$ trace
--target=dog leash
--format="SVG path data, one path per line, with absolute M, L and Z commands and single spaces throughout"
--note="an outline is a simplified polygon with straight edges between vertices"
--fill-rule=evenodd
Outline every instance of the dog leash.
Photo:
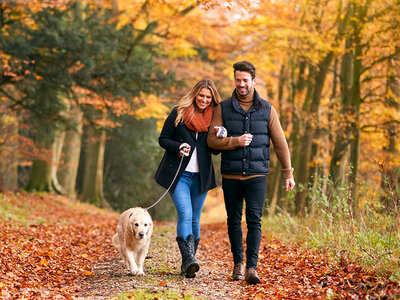
M 182 155 L 179 166 L 178 167 L 177 171 L 170 185 L 163 195 L 157 200 L 154 204 L 147 208 L 145 208 L 146 211 L 158 204 L 167 193 L 170 189 L 174 183 L 175 180 L 180 170 L 183 160 L 185 156 L 186 155 Z

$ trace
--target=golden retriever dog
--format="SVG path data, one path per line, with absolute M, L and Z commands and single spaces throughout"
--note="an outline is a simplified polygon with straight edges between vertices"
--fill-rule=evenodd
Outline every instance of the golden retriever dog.
M 153 223 L 150 214 L 145 209 L 138 207 L 134 208 L 131 208 L 125 211 L 121 214 L 117 228 L 117 233 L 113 236 L 112 243 L 118 250 L 120 255 L 128 269 L 133 275 L 144 275 L 143 266 L 144 260 L 147 254 L 153 229 Z

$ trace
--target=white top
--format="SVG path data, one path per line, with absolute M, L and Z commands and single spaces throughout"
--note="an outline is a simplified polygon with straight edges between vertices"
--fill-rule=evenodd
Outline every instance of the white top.
M 197 157 L 197 148 L 195 147 L 193 151 L 192 155 L 186 168 L 185 171 L 193 173 L 198 173 L 199 171 L 199 165 Z M 196 139 L 197 141 L 198 133 L 198 132 L 196 132 Z

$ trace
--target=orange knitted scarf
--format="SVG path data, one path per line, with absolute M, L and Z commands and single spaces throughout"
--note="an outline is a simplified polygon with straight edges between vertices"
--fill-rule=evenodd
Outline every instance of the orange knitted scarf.
M 208 131 L 208 127 L 210 126 L 213 113 L 213 109 L 212 105 L 210 105 L 205 109 L 203 114 L 201 114 L 194 108 L 194 104 L 193 104 L 184 110 L 183 115 L 183 120 L 188 129 L 197 132 L 206 132 Z

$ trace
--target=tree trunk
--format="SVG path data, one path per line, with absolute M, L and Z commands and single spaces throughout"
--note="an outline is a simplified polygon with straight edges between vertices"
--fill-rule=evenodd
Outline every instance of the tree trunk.
M 315 76 L 314 68 L 310 65 L 308 78 L 306 82 L 307 90 L 305 97 L 304 103 L 301 112 L 295 113 L 293 117 L 293 128 L 292 133 L 290 138 L 292 142 L 292 166 L 294 167 L 295 177 L 296 182 L 300 176 L 299 168 L 302 148 L 301 149 L 302 141 L 302 137 L 304 134 L 304 122 L 305 124 L 304 118 L 300 118 L 300 115 L 308 116 L 309 114 L 310 103 L 313 95 L 314 87 L 313 79 Z
M 304 189 L 296 194 L 296 213 L 301 216 L 305 216 L 306 210 L 306 199 L 309 175 L 310 161 L 312 160 L 311 153 L 314 135 L 316 131 L 317 123 L 316 124 L 317 114 L 319 107 L 323 88 L 328 70 L 334 58 L 334 53 L 330 52 L 319 65 L 319 69 L 315 77 L 315 87 L 310 108 L 310 118 L 306 122 L 305 132 L 302 138 L 301 155 L 301 159 L 299 165 L 297 182 L 302 185 L 303 185 Z
M 18 187 L 18 162 L 17 158 L 18 148 L 18 121 L 17 117 L 13 114 L 7 113 L 9 114 L 0 115 L 0 128 L 2 133 L 0 139 L 0 158 L 1 156 L 0 165 L 0 190 L 16 190 Z
M 65 130 L 59 128 L 56 130 L 55 139 L 53 145 L 52 151 L 53 155 L 53 159 L 51 167 L 52 168 L 51 172 L 52 184 L 54 191 L 60 194 L 70 196 L 68 193 L 59 182 L 57 177 L 57 173 L 60 163 L 65 135 Z
M 341 114 L 343 117 L 342 127 L 337 130 L 335 144 L 330 164 L 330 168 L 329 170 L 331 179 L 335 186 L 343 184 L 344 182 L 346 166 L 351 136 L 352 135 L 351 116 L 349 116 L 351 109 L 351 95 L 352 97 L 351 89 L 353 85 L 354 74 L 354 55 L 352 51 L 352 39 L 346 39 L 346 53 L 342 56 L 341 73 Z
M 274 167 L 273 184 L 271 184 L 271 191 L 270 196 L 271 194 L 270 206 L 268 214 L 269 218 L 275 215 L 276 209 L 278 202 L 279 186 L 280 188 L 281 179 L 280 181 L 281 175 L 281 166 L 278 160 L 277 160 L 275 165 Z M 286 206 L 285 209 L 287 209 Z
M 392 213 L 397 216 L 398 221 L 400 218 L 400 200 L 396 192 L 396 188 L 400 185 L 400 175 L 398 171 L 399 167 L 396 163 L 396 158 L 400 157 L 396 146 L 398 142 L 397 127 L 395 124 L 389 124 L 386 129 L 387 133 L 388 144 L 385 148 L 386 153 L 385 162 L 380 164 L 381 178 L 381 187 L 384 192 L 384 196 L 381 197 L 385 212 L 389 214 Z M 396 69 L 399 68 L 399 62 L 398 57 L 396 59 L 392 59 L 388 61 L 387 89 L 386 94 L 389 95 L 386 99 L 386 104 L 394 109 L 394 110 L 399 111 L 400 107 L 396 100 L 400 97 L 400 80 L 396 76 Z
M 82 114 L 77 110 L 72 111 L 73 123 L 72 127 L 67 130 L 65 134 L 64 144 L 62 154 L 63 152 L 63 162 L 61 166 L 58 171 L 58 175 L 59 181 L 64 188 L 68 194 L 75 198 L 76 194 L 76 182 L 79 164 L 80 155 L 81 149 L 82 127 Z
M 353 214 L 356 215 L 358 210 L 358 171 L 361 133 L 360 124 L 361 91 L 362 58 L 363 52 L 363 48 L 361 36 L 364 25 L 365 19 L 370 1 L 366 1 L 365 5 L 360 6 L 355 8 L 356 16 L 358 20 L 352 21 L 355 48 L 354 52 L 355 57 L 354 62 L 354 75 L 352 90 L 352 106 L 354 111 L 355 119 L 353 126 L 353 134 L 354 138 L 351 144 L 351 150 L 350 163 L 352 167 L 352 175 L 350 178 L 350 182 L 352 186 L 352 200 Z
M 53 192 L 52 183 L 52 172 L 53 150 L 53 145 L 55 138 L 55 129 L 51 125 L 47 124 L 42 124 L 37 127 L 41 127 L 36 139 L 37 143 L 36 143 L 40 150 L 42 158 L 37 159 L 33 161 L 32 167 L 28 183 L 26 189 L 27 191 L 48 192 Z
M 106 137 L 106 132 L 101 129 L 96 129 L 89 125 L 87 133 L 87 140 L 84 170 L 83 178 L 82 199 L 86 202 L 93 204 L 99 207 L 109 207 L 109 205 L 106 201 L 103 194 L 103 178 L 104 156 Z

